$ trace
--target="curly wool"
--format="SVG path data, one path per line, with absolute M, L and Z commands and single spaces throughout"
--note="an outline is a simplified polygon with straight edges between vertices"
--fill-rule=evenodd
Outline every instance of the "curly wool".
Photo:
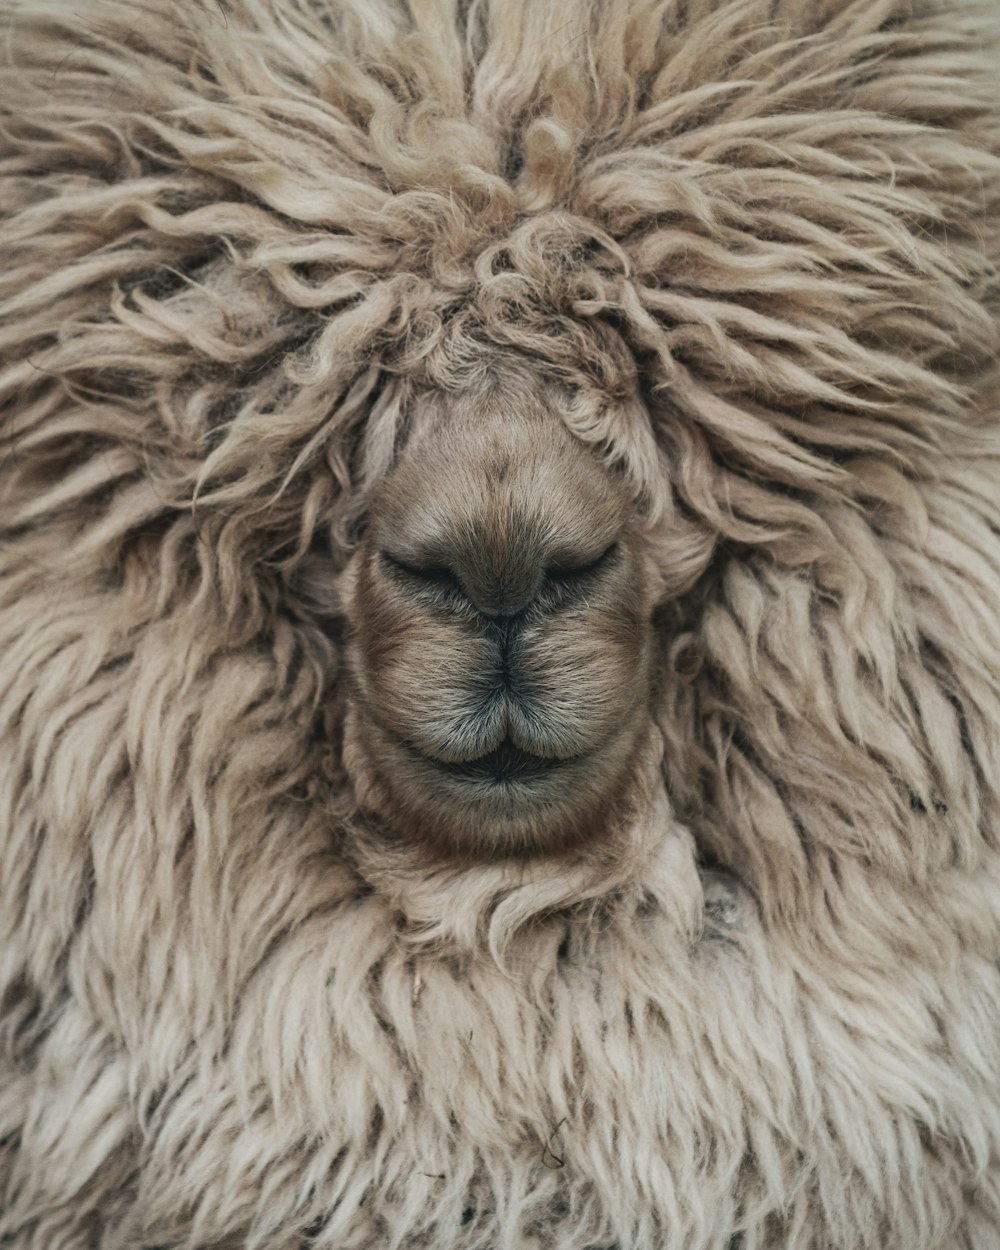
M 560 1248 L 579 1250 L 994 1250 L 1000 1240 L 1000 453 L 998 437 L 1000 129 L 995 6 L 915 0 L 549 0 L 537 4 L 483 0 L 2 0 L 0 369 L 0 1241 L 17 1250 L 316 1250 Z M 657 703 L 665 784 L 623 860 L 422 867 L 373 855 L 339 763 L 341 638 L 331 587 L 404 436 L 414 387 L 461 389 L 496 350 L 513 352 L 567 387 L 572 429 L 633 480 L 671 597 L 664 611 Z

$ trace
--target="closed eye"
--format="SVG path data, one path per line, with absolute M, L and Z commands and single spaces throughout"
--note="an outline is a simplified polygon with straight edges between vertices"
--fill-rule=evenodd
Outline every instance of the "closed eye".
M 619 544 L 617 538 L 594 559 L 578 565 L 564 564 L 549 566 L 545 572 L 546 578 L 555 581 L 567 581 L 584 577 L 598 571 L 606 565 L 611 563 L 617 553 Z
M 427 584 L 457 588 L 458 584 L 457 578 L 451 569 L 445 566 L 431 565 L 422 565 L 411 563 L 383 549 L 380 553 L 382 559 L 389 569 L 412 580 L 419 581 Z

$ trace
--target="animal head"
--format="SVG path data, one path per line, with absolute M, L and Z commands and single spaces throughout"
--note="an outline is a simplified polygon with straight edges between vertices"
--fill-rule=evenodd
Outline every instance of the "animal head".
M 373 496 L 366 532 L 344 578 L 344 600 L 351 627 L 351 691 L 347 727 L 347 760 L 362 802 L 413 838 L 462 853 L 541 849 L 580 840 L 610 825 L 627 792 L 638 749 L 652 729 L 648 705 L 655 575 L 637 507 L 624 476 L 571 433 L 566 424 L 567 393 L 515 360 L 501 357 L 479 382 L 455 392 L 429 391 L 414 400 L 413 428 L 403 455 Z
M 876 6 L 583 4 L 373 7 L 348 0 L 323 7 L 250 6 L 225 23 L 212 5 L 149 5 L 139 44 L 130 5 L 106 6 L 99 33 L 73 5 L 19 26 L 10 98 L 35 93 L 4 129 L 27 163 L 9 182 L 15 216 L 4 395 L 16 395 L 3 505 L 16 545 L 18 621 L 35 630 L 53 602 L 99 595 L 73 658 L 75 618 L 62 614 L 53 647 L 65 662 L 144 674 L 133 728 L 160 699 L 215 711 L 244 696 L 253 733 L 231 712 L 202 736 L 203 787 L 227 814 L 268 794 L 320 796 L 310 814 L 329 840 L 329 808 L 347 794 L 340 770 L 328 796 L 323 765 L 340 753 L 340 706 L 352 796 L 400 835 L 467 852 L 560 847 L 613 822 L 638 796 L 634 759 L 656 755 L 655 711 L 670 799 L 701 845 L 760 889 L 788 897 L 805 877 L 800 826 L 808 820 L 809 847 L 852 848 L 906 867 L 913 857 L 911 793 L 934 805 L 921 757 L 877 732 L 882 698 L 910 706 L 898 674 L 919 635 L 895 543 L 919 547 L 928 512 L 922 485 L 995 408 L 981 381 L 996 360 L 992 87 L 974 74 L 942 93 L 936 44 L 916 79 L 910 40 Z M 345 667 L 328 599 L 338 576 L 349 636 Z M 186 813 L 180 769 L 163 807 Z M 935 655 L 963 630 L 933 625 Z M 193 725 L 182 722 L 172 751 L 185 759 Z M 830 656 L 837 659 L 838 700 L 829 699 Z

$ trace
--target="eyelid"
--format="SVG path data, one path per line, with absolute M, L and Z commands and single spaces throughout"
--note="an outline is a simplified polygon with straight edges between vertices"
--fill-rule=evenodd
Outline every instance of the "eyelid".
M 413 564 L 389 551 L 382 548 L 379 553 L 383 560 L 393 568 L 412 577 L 430 581 L 435 580 L 442 580 L 455 581 L 456 577 L 452 570 L 446 566 L 429 566 L 423 567 Z
M 614 556 L 619 545 L 617 537 L 602 551 L 595 557 L 584 564 L 576 565 L 551 565 L 545 569 L 547 577 L 559 579 L 564 578 L 580 577 L 595 571 Z

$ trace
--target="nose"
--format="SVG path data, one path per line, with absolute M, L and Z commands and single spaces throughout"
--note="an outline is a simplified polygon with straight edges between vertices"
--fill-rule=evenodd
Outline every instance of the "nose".
M 565 603 L 598 582 L 617 561 L 620 543 L 617 534 L 610 536 L 610 542 L 596 549 L 572 549 L 553 541 L 529 525 L 522 525 L 500 540 L 494 530 L 485 535 L 475 526 L 461 527 L 460 536 L 446 542 L 440 538 L 429 548 L 408 556 L 398 555 L 384 547 L 382 557 L 401 574 L 419 584 L 437 587 L 462 596 L 490 625 L 490 633 L 505 645 L 512 641 L 525 622 L 525 612 L 540 600 L 553 606 Z
M 486 541 L 475 528 L 463 529 L 461 537 L 445 541 L 440 538 L 420 550 L 407 550 L 405 544 L 389 542 L 381 547 L 381 557 L 396 573 L 418 586 L 433 587 L 459 594 L 490 624 L 508 633 L 538 596 L 547 574 L 544 548 L 526 532 L 518 535 L 513 542 Z
M 449 564 L 465 596 L 482 615 L 493 622 L 509 621 L 520 616 L 537 598 L 545 578 L 546 544 L 536 525 L 513 519 L 508 524 L 470 527 L 453 544 Z
M 593 457 L 559 423 L 516 420 L 509 416 L 480 430 L 480 413 L 455 419 L 456 424 L 435 431 L 392 473 L 376 502 L 375 541 L 390 561 L 413 576 L 437 580 L 453 601 L 459 592 L 484 620 L 518 618 L 540 604 L 560 605 L 605 572 L 603 562 L 628 520 L 621 492 L 609 488 L 608 476 Z

